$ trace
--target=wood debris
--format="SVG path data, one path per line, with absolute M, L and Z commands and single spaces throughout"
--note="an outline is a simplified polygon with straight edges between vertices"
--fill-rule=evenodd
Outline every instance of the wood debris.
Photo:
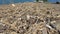
M 49 3 L 44 3 L 41 1 L 43 3 L 35 3 L 37 2 L 33 3 L 34 2 L 21 3 L 13 4 L 4 6 L 0 6 L 0 34 L 60 34 L 60 5 L 58 4 L 49 4 L 51 3 L 47 4 Z

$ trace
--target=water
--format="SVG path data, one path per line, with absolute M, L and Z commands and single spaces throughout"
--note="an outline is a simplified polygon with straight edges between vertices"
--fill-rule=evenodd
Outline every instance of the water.
M 7 4 L 14 3 L 25 2 L 33 2 L 35 0 L 11 0 L 13 1 L 9 0 L 0 0 L 0 4 Z
M 0 4 L 7 4 L 14 3 L 25 2 L 34 2 L 36 0 L 11 0 L 13 1 L 9 0 L 3 0 L 5 1 L 1 0 L 0 0 Z M 60 0 L 48 0 L 48 2 L 54 3 L 58 1 L 60 2 Z
M 54 3 L 59 2 L 60 2 L 60 0 L 48 0 L 48 2 Z

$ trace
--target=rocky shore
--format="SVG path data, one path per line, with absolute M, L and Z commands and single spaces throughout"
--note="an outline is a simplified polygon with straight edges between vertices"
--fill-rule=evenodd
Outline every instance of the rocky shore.
M 56 4 L 46 3 L 38 3 L 34 2 L 36 3 L 31 2 L 27 2 L 25 3 L 19 3 L 6 5 L 0 5 L 0 34 L 60 34 L 60 4 Z

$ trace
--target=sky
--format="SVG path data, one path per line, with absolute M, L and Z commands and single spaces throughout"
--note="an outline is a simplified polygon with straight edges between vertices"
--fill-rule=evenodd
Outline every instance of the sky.
M 22 2 L 28 2 L 26 1 L 32 2 L 36 0 L 13 0 L 15 1 L 11 1 L 15 3 Z M 10 1 L 12 0 L 4 0 L 4 3 L 3 0 L 0 0 L 0 4 L 7 4 L 12 3 Z M 55 3 L 57 1 L 59 1 L 60 3 L 60 0 L 48 0 L 48 2 Z

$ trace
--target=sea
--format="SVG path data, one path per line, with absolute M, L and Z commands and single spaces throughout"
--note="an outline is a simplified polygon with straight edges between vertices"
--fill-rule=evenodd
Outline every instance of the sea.
M 0 0 L 0 4 L 5 4 L 16 3 L 28 2 L 33 2 L 35 0 Z
M 5 4 L 16 3 L 28 2 L 34 2 L 36 0 L 0 0 L 0 4 Z M 60 2 L 60 0 L 48 0 L 48 2 L 54 3 L 58 1 Z

